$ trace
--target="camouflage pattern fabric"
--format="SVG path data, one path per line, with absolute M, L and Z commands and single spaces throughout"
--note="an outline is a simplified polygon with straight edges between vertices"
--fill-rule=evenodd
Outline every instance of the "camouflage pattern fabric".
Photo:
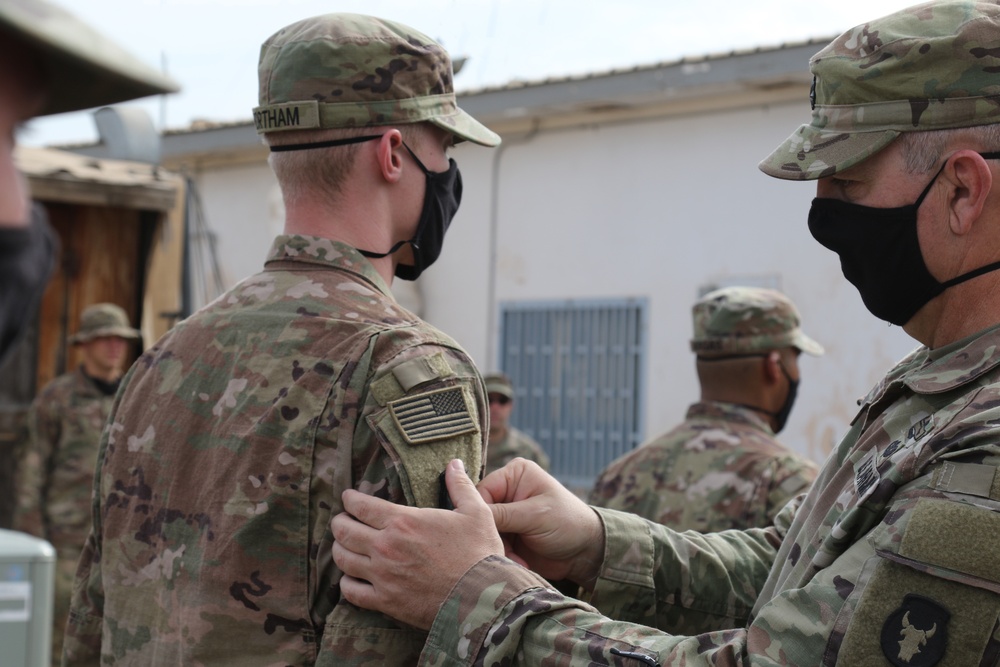
M 860 414 L 808 493 L 785 506 L 771 527 L 708 534 L 680 533 L 629 514 L 598 509 L 606 529 L 606 560 L 589 604 L 562 596 L 534 574 L 499 556 L 483 560 L 466 573 L 438 612 L 421 665 L 509 665 L 513 664 L 826 666 L 839 665 L 993 665 L 1000 654 L 1000 445 L 1000 331 L 995 328 L 933 352 L 921 347 L 892 370 L 863 400 Z M 695 636 L 703 627 L 732 627 Z
M 903 132 L 959 128 L 1000 122 L 1000 79 L 995 75 L 1000 67 L 1000 4 L 994 2 L 943 1 L 933 0 L 898 11 L 888 16 L 859 25 L 841 35 L 813 57 L 809 63 L 814 79 L 809 101 L 813 110 L 810 124 L 802 126 L 758 165 L 769 176 L 792 180 L 812 180 L 831 176 L 871 157 Z
M 253 110 L 256 130 L 261 134 L 294 130 L 364 127 L 429 122 L 458 137 L 486 146 L 498 146 L 501 138 L 458 107 L 453 86 L 453 70 L 450 56 L 442 46 L 429 37 L 401 23 L 359 14 L 335 13 L 305 19 L 281 29 L 265 41 L 261 48 L 259 62 L 259 106 Z
M 487 449 L 487 457 L 485 475 L 502 467 L 515 458 L 519 457 L 534 461 L 547 472 L 550 467 L 549 458 L 540 445 L 526 434 L 513 427 L 509 427 L 503 437 L 496 442 L 489 442 Z
M 767 352 L 787 347 L 794 347 L 807 354 L 820 357 L 825 349 L 802 331 L 800 314 L 790 299 L 778 291 L 764 288 L 734 286 L 715 290 L 704 295 L 692 307 L 693 336 L 689 346 L 700 358 L 744 353 Z
M 451 458 L 460 457 L 474 474 L 482 469 L 487 409 L 482 381 L 470 358 L 454 341 L 399 306 L 372 265 L 351 247 L 319 237 L 279 236 L 264 268 L 176 327 L 137 361 L 126 377 L 110 419 L 95 483 L 94 526 L 81 559 L 66 640 L 65 664 L 302 665 L 414 664 L 426 634 L 339 600 L 339 573 L 332 561 L 330 519 L 342 510 L 341 492 L 350 487 L 402 504 L 437 506 L 439 474 Z
M 14 528 L 49 541 L 57 551 L 53 627 L 53 664 L 59 664 L 76 566 L 91 527 L 91 500 L 94 474 L 101 435 L 115 396 L 104 394 L 82 371 L 78 369 L 55 379 L 43 388 L 32 404 L 28 417 L 29 443 L 17 473 L 17 505 L 14 518 Z
M 670 431 L 644 444 L 613 462 L 599 476 L 588 500 L 592 505 L 633 513 L 678 531 L 695 530 L 702 533 L 767 526 L 788 501 L 807 490 L 819 471 L 814 464 L 797 456 L 776 440 L 770 426 L 753 410 L 729 403 L 701 402 L 690 406 L 685 421 Z

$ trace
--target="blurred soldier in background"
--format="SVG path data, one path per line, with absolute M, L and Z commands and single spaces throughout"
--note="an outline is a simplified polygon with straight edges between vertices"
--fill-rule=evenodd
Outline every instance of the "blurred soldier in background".
M 592 505 L 631 512 L 679 531 L 696 530 L 702 533 L 769 525 L 786 502 L 807 490 L 819 471 L 816 465 L 794 454 L 774 437 L 784 426 L 792 410 L 799 382 L 798 354 L 822 355 L 824 349 L 800 330 L 800 316 L 789 298 L 774 290 L 746 287 L 729 287 L 709 293 L 694 305 L 692 350 L 696 355 L 696 367 L 701 389 L 701 401 L 690 406 L 684 422 L 672 430 L 644 444 L 610 464 L 598 478 L 589 500 Z
M 489 403 L 490 421 L 486 468 L 486 474 L 498 469 L 514 458 L 519 457 L 534 461 L 547 471 L 549 470 L 549 459 L 540 445 L 526 434 L 510 425 L 510 418 L 515 405 L 513 388 L 510 378 L 502 373 L 492 373 L 484 377 Z
M 76 565 L 91 526 L 93 479 L 100 439 L 127 359 L 129 342 L 140 338 L 140 332 L 130 326 L 126 312 L 115 304 L 103 303 L 91 306 L 83 311 L 78 331 L 67 340 L 80 350 L 81 364 L 78 368 L 51 381 L 36 397 L 28 416 L 29 444 L 17 476 L 17 505 L 14 528 L 46 539 L 56 548 L 57 560 L 53 637 L 53 656 L 61 657 L 62 636 L 65 630 Z

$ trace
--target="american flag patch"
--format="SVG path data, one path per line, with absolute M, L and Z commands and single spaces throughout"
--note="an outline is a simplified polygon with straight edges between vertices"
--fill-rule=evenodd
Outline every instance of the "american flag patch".
M 396 400 L 389 403 L 389 409 L 399 429 L 409 444 L 422 444 L 478 431 L 478 427 L 470 412 L 468 401 L 461 387 L 442 389 Z

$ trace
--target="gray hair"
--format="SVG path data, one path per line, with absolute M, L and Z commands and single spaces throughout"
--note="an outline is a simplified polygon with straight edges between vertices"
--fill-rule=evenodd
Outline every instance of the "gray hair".
M 902 143 L 904 158 L 904 166 L 907 172 L 913 174 L 927 173 L 938 168 L 942 158 L 949 145 L 957 141 L 965 141 L 976 145 L 980 151 L 992 151 L 1000 149 L 1000 124 L 988 124 L 971 127 L 903 133 L 897 140 Z

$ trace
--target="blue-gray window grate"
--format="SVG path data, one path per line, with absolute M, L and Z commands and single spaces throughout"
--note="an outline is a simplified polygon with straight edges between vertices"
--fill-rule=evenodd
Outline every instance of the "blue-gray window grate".
M 643 384 L 646 352 L 647 300 L 640 298 L 552 302 L 510 302 L 501 304 L 500 368 L 510 376 L 516 392 L 512 423 L 540 443 L 551 459 L 553 475 L 573 490 L 585 492 L 592 486 L 594 478 L 609 462 L 637 446 L 643 439 Z

